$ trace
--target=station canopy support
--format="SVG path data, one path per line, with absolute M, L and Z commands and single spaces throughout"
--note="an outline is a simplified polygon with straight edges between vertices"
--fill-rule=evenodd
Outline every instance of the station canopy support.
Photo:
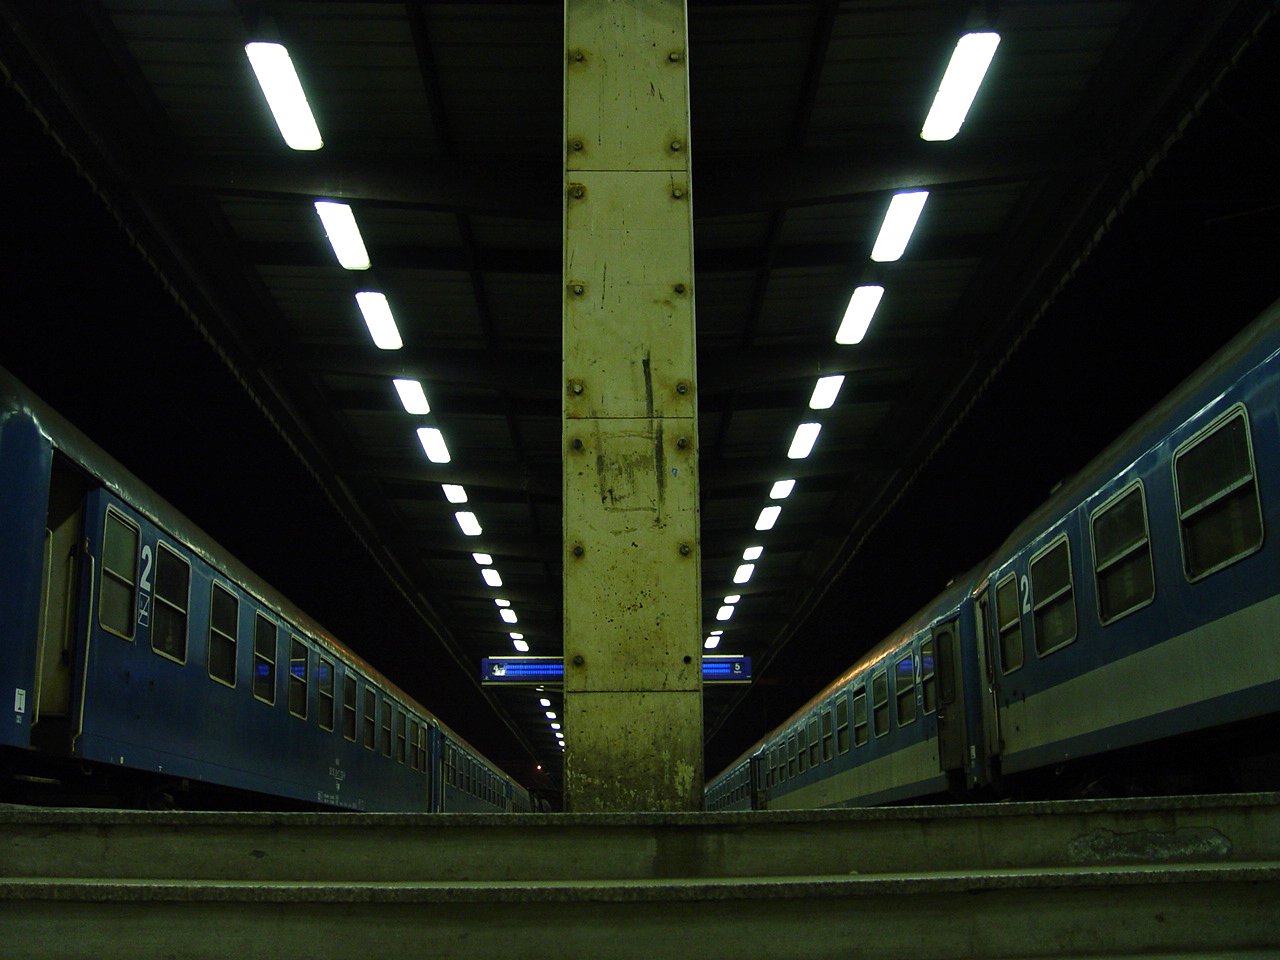
M 684 0 L 565 0 L 563 317 L 564 695 L 566 810 L 577 811 L 700 810 L 703 784 L 697 427 L 686 10 Z

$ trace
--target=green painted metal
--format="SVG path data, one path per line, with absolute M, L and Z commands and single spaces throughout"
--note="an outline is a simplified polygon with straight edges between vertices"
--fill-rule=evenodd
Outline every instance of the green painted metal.
M 684 0 L 644 0 L 632 3 L 565 0 L 563 345 L 564 543 L 566 802 L 571 811 L 700 810 L 703 784 L 695 349 L 686 13 Z

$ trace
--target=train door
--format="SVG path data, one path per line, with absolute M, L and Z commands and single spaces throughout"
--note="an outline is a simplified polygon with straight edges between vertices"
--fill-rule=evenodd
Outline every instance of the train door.
M 751 796 L 751 810 L 762 810 L 767 808 L 767 791 L 766 776 L 768 752 L 754 755 L 750 759 L 750 767 L 749 772 Z
M 953 620 L 933 628 L 933 644 L 937 660 L 938 698 L 937 719 L 940 768 L 948 774 L 948 780 L 958 780 L 958 785 L 963 785 L 968 740 L 966 726 L 964 696 L 960 658 L 959 621 Z
M 977 652 L 980 660 L 984 689 L 981 714 L 982 720 L 984 755 L 981 759 L 981 767 L 988 768 L 990 758 L 997 757 L 1001 751 L 998 702 L 997 673 L 994 647 L 989 629 L 990 619 L 989 582 L 984 582 L 973 606 L 975 613 L 975 632 Z
M 89 479 L 56 453 L 52 465 L 45 534 L 42 587 L 37 655 L 38 671 L 34 694 L 35 706 L 32 732 L 33 742 L 47 750 L 66 750 L 69 746 L 73 648 L 77 631 L 77 607 L 85 495 Z

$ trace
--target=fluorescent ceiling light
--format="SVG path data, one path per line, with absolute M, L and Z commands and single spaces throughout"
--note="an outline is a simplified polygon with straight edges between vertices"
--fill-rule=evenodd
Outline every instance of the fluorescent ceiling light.
M 552 730 L 561 730 L 561 724 L 557 722 L 551 722 L 550 726 Z
M 543 708 L 550 708 L 551 704 L 550 700 L 545 698 L 541 698 L 539 702 Z
M 459 485 L 447 484 L 442 484 L 441 486 L 448 502 L 456 504 L 461 503 L 466 503 L 468 499 L 465 488 Z M 486 565 L 492 563 L 491 559 L 486 561 Z
M 482 529 L 474 513 L 468 512 L 456 512 L 455 518 L 462 532 L 468 536 L 478 536 L 482 533 Z
M 794 479 L 779 480 L 773 484 L 769 495 L 770 499 L 777 500 L 786 499 L 793 490 L 795 483 Z
M 755 529 L 759 531 L 766 531 L 772 529 L 776 522 L 781 512 L 781 507 L 777 506 L 770 506 L 763 508 L 756 522 Z
M 732 617 L 734 610 L 734 606 L 726 605 L 720 607 L 716 615 L 716 619 L 719 621 L 727 621 Z
M 750 581 L 756 565 L 748 563 L 740 565 L 735 572 L 733 579 L 734 584 L 744 584 Z
M 806 422 L 798 426 L 787 454 L 788 459 L 803 459 L 810 455 L 821 429 L 821 424 L 814 422 Z
M 731 595 L 723 597 L 723 603 L 727 605 L 736 605 L 740 600 L 742 595 Z
M 809 408 L 817 410 L 828 409 L 833 406 L 845 379 L 844 375 L 834 375 L 820 378 L 817 381 L 809 402 Z
M 352 210 L 348 204 L 331 201 L 320 200 L 314 202 L 314 206 L 321 220 L 332 248 L 340 265 L 347 270 L 368 270 L 371 264 Z
M 422 427 L 416 431 L 428 459 L 432 462 L 442 464 L 450 462 L 451 458 L 440 429 L 429 427 Z M 474 514 L 466 514 L 474 518 Z
M 945 141 L 955 137 L 963 123 L 988 69 L 1000 40 L 999 33 L 968 33 L 959 39 L 921 131 L 920 137 L 927 141 Z
M 513 640 L 513 646 L 516 651 L 526 653 L 530 650 L 529 644 L 524 639 Z
M 472 556 L 477 565 L 482 566 L 490 566 L 494 563 L 491 555 L 483 553 L 473 553 Z
M 720 639 L 718 636 L 708 636 L 704 642 L 704 649 L 714 649 L 718 646 Z
M 561 747 L 565 746 L 564 745 L 563 733 L 556 731 L 555 734 Z
M 865 336 L 884 293 L 884 287 L 876 285 L 863 285 L 854 290 L 835 338 L 836 344 L 847 345 L 860 343 Z
M 524 638 L 523 634 L 514 632 L 509 633 L 509 637 L 513 640 L 520 640 Z M 542 690 L 544 688 L 539 687 L 538 690 Z
M 403 343 L 385 295 L 374 291 L 362 291 L 355 294 L 358 306 L 364 318 L 374 343 L 380 350 L 396 350 L 402 347 Z
M 502 598 L 494 598 L 494 604 L 500 608 L 510 607 L 511 605 L 510 601 Z
M 430 413 L 430 407 L 420 382 L 412 379 L 394 379 L 393 383 L 405 410 L 410 414 L 419 415 Z
M 561 740 L 557 741 L 559 747 L 564 748 L 565 746 L 565 742 L 562 738 Z
M 723 629 L 716 629 L 718 630 L 713 630 L 708 633 L 712 636 L 720 636 L 724 633 Z
M 557 714 L 552 711 L 546 711 L 545 715 L 548 720 L 557 720 Z
M 900 259 L 913 232 L 928 196 L 928 191 L 913 191 L 895 194 L 892 198 L 870 257 L 875 262 L 892 262 Z
M 514 610 L 508 607 L 500 610 L 500 616 L 503 621 L 513 624 L 519 621 Z
M 745 549 L 741 558 L 745 561 L 753 561 L 757 560 L 762 556 L 764 547 L 760 546 L 752 546 Z
M 492 568 L 486 568 L 482 570 L 482 577 L 486 584 L 492 587 L 498 587 L 502 586 L 502 580 L 498 571 Z
M 324 145 L 321 136 L 292 62 L 285 47 L 279 43 L 252 42 L 245 45 L 247 56 L 282 136 L 290 148 L 302 151 L 318 150 Z

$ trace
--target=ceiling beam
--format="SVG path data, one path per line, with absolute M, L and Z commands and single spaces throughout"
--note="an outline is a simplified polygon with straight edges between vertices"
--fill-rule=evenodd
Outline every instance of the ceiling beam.
M 559 160 L 532 156 L 398 159 L 336 150 L 267 158 L 209 155 L 149 169 L 148 178 L 171 187 L 194 188 L 225 196 L 335 198 L 474 214 L 557 221 L 561 213 Z M 1106 167 L 1106 157 L 1081 157 L 1077 146 L 1045 139 L 1014 143 L 974 137 L 949 143 L 925 143 L 917 138 L 875 150 L 808 149 L 789 155 L 700 158 L 694 196 L 700 218 L 827 204 L 909 187 L 947 188 L 1037 179 L 1068 171 Z

